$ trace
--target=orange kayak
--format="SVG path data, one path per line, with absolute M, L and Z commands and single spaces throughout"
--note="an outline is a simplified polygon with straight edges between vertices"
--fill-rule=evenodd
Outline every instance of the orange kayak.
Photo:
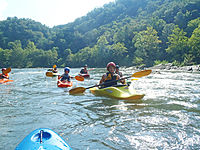
M 0 84 L 2 84 L 8 82 L 13 82 L 13 80 L 5 79 L 0 79 Z
M 58 81 L 57 84 L 58 87 L 64 88 L 71 87 L 73 85 L 72 81 L 68 82 L 70 81 Z

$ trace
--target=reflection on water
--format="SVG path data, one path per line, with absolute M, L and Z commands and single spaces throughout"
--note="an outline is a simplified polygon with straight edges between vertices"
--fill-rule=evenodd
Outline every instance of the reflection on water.
M 56 88 L 57 78 L 49 78 L 45 77 L 45 73 L 46 69 L 13 69 L 10 77 L 15 82 L 4 84 L 0 84 L 0 149 L 14 149 L 19 142 L 29 133 L 33 130 L 40 127 L 51 128 L 62 136 L 73 149 L 114 149 L 168 149 L 200 149 L 200 98 L 200 73 L 168 72 L 161 71 L 160 74 L 152 74 L 146 77 L 141 78 L 132 82 L 132 86 L 140 93 L 144 93 L 145 97 L 142 100 L 132 103 L 121 100 L 93 96 L 87 89 L 84 95 L 73 96 L 68 93 L 69 89 Z M 98 82 L 105 69 L 96 69 L 91 72 L 91 78 L 82 82 L 74 81 L 74 87 L 82 86 L 87 87 L 94 85 Z M 126 70 L 122 68 L 124 75 L 134 74 L 134 70 Z M 74 76 L 80 71 L 80 68 L 71 70 L 71 75 Z M 63 73 L 63 69 L 59 69 L 59 73 Z

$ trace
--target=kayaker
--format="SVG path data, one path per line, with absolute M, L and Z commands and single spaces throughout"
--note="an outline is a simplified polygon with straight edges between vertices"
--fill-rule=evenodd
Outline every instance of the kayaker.
M 55 64 L 52 69 L 48 69 L 48 71 L 52 71 L 54 73 L 58 73 L 57 66 Z
M 122 72 L 119 71 L 119 67 L 120 69 L 119 65 L 116 65 L 116 69 L 115 73 L 119 75 L 120 77 L 124 77 L 123 76 Z
M 69 82 L 71 78 L 74 78 L 69 75 L 70 69 L 69 67 L 65 67 L 64 72 L 64 74 L 60 76 L 57 77 L 61 80 L 59 81 L 68 81 Z
M 4 73 L 5 70 L 6 72 L 6 68 L 2 68 L 2 74 L 0 74 L 0 79 L 9 79 L 9 77 L 8 73 Z
M 83 69 L 81 69 L 80 74 L 88 74 L 87 65 L 88 64 L 85 64 Z
M 116 66 L 114 62 L 110 62 L 107 64 L 107 68 L 108 72 L 102 76 L 102 79 L 101 79 L 99 84 L 105 83 L 103 87 L 107 87 L 117 85 L 117 80 L 121 79 L 120 78 L 120 77 L 119 75 L 115 73 Z M 125 80 L 120 80 L 120 81 L 123 85 L 125 82 Z M 116 79 L 116 82 L 112 82 L 110 81 L 115 81 Z M 109 83 L 110 82 L 112 83 Z
M 58 73 L 57 66 L 56 67 L 52 69 L 53 74 L 54 73 Z

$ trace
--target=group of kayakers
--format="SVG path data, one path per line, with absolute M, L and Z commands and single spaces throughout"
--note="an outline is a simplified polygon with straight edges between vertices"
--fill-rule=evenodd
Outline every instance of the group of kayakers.
M 122 72 L 119 71 L 119 65 L 117 65 L 113 62 L 109 62 L 107 65 L 107 73 L 104 74 L 101 79 L 99 83 L 100 84 L 104 84 L 103 88 L 104 87 L 108 87 L 111 86 L 116 85 L 120 78 L 122 78 Z M 61 82 L 66 81 L 70 82 L 70 79 L 75 78 L 69 75 L 70 71 L 70 69 L 69 67 L 65 67 L 64 69 L 64 73 L 60 76 L 58 76 L 58 78 Z M 88 73 L 87 64 L 85 64 L 81 70 L 79 74 L 80 76 L 89 75 Z M 6 72 L 6 68 L 2 68 L 2 73 L 0 75 L 0 79 L 9 79 L 9 77 L 8 73 L 4 73 Z M 50 71 L 54 73 L 58 73 L 57 67 L 55 64 L 52 69 L 48 69 L 48 71 Z M 125 84 L 125 80 L 121 80 L 119 81 L 123 84 Z
M 120 78 L 122 78 L 122 72 L 119 71 L 119 65 L 117 65 L 113 62 L 109 62 L 107 65 L 107 70 L 108 72 L 103 75 L 99 83 L 100 84 L 104 84 L 103 88 L 104 87 L 107 87 L 111 86 L 116 85 Z M 57 78 L 61 81 L 61 82 L 66 81 L 70 82 L 70 79 L 75 77 L 70 76 L 69 73 L 70 73 L 70 69 L 69 67 L 65 67 L 64 70 L 64 74 L 63 74 Z M 87 63 L 85 66 L 84 64 L 83 70 L 82 68 L 79 74 L 81 76 L 88 75 L 88 71 L 87 66 L 88 68 Z M 54 68 L 51 70 L 57 73 L 57 68 Z M 119 81 L 123 84 L 125 84 L 125 80 L 121 80 Z

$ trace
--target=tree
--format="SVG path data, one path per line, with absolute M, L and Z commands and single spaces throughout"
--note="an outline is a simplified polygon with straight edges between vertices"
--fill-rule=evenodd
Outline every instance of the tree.
M 176 27 L 173 31 L 173 32 L 168 38 L 169 42 L 168 43 L 169 45 L 167 49 L 166 50 L 170 55 L 172 61 L 173 61 L 177 60 L 176 61 L 181 62 L 184 60 L 184 56 L 186 53 L 187 55 L 189 51 L 188 50 L 188 46 L 187 41 L 188 43 L 188 38 L 186 36 L 186 31 L 185 33 L 182 28 L 181 30 L 177 25 Z
M 20 68 L 24 67 L 25 54 L 22 48 L 21 42 L 18 40 L 14 42 L 9 42 L 9 44 L 8 44 L 11 49 L 11 54 L 9 59 L 11 66 L 16 68 Z
M 155 60 L 157 60 L 159 56 L 160 46 L 158 45 L 162 42 L 159 39 L 158 35 L 157 37 L 157 31 L 151 27 L 147 27 L 147 30 L 141 31 L 135 35 L 135 37 L 133 39 L 134 46 L 136 47 L 135 56 L 135 57 L 142 58 L 144 64 L 146 64 L 148 66 L 152 66 Z
M 9 59 L 12 51 L 7 49 L 3 50 L 4 49 L 0 48 L 0 67 L 3 68 L 10 66 L 11 63 L 10 63 Z
M 117 43 L 110 46 L 109 47 L 109 53 L 110 59 L 107 61 L 113 61 L 118 64 L 122 64 L 121 65 L 125 63 L 123 62 L 126 57 L 127 49 L 124 45 L 123 43 L 118 43 L 120 42 Z
M 200 64 L 200 23 L 199 26 L 193 31 L 192 35 L 189 39 L 188 42 L 190 49 L 190 55 L 191 53 L 193 57 L 194 55 L 194 61 L 199 64 Z

